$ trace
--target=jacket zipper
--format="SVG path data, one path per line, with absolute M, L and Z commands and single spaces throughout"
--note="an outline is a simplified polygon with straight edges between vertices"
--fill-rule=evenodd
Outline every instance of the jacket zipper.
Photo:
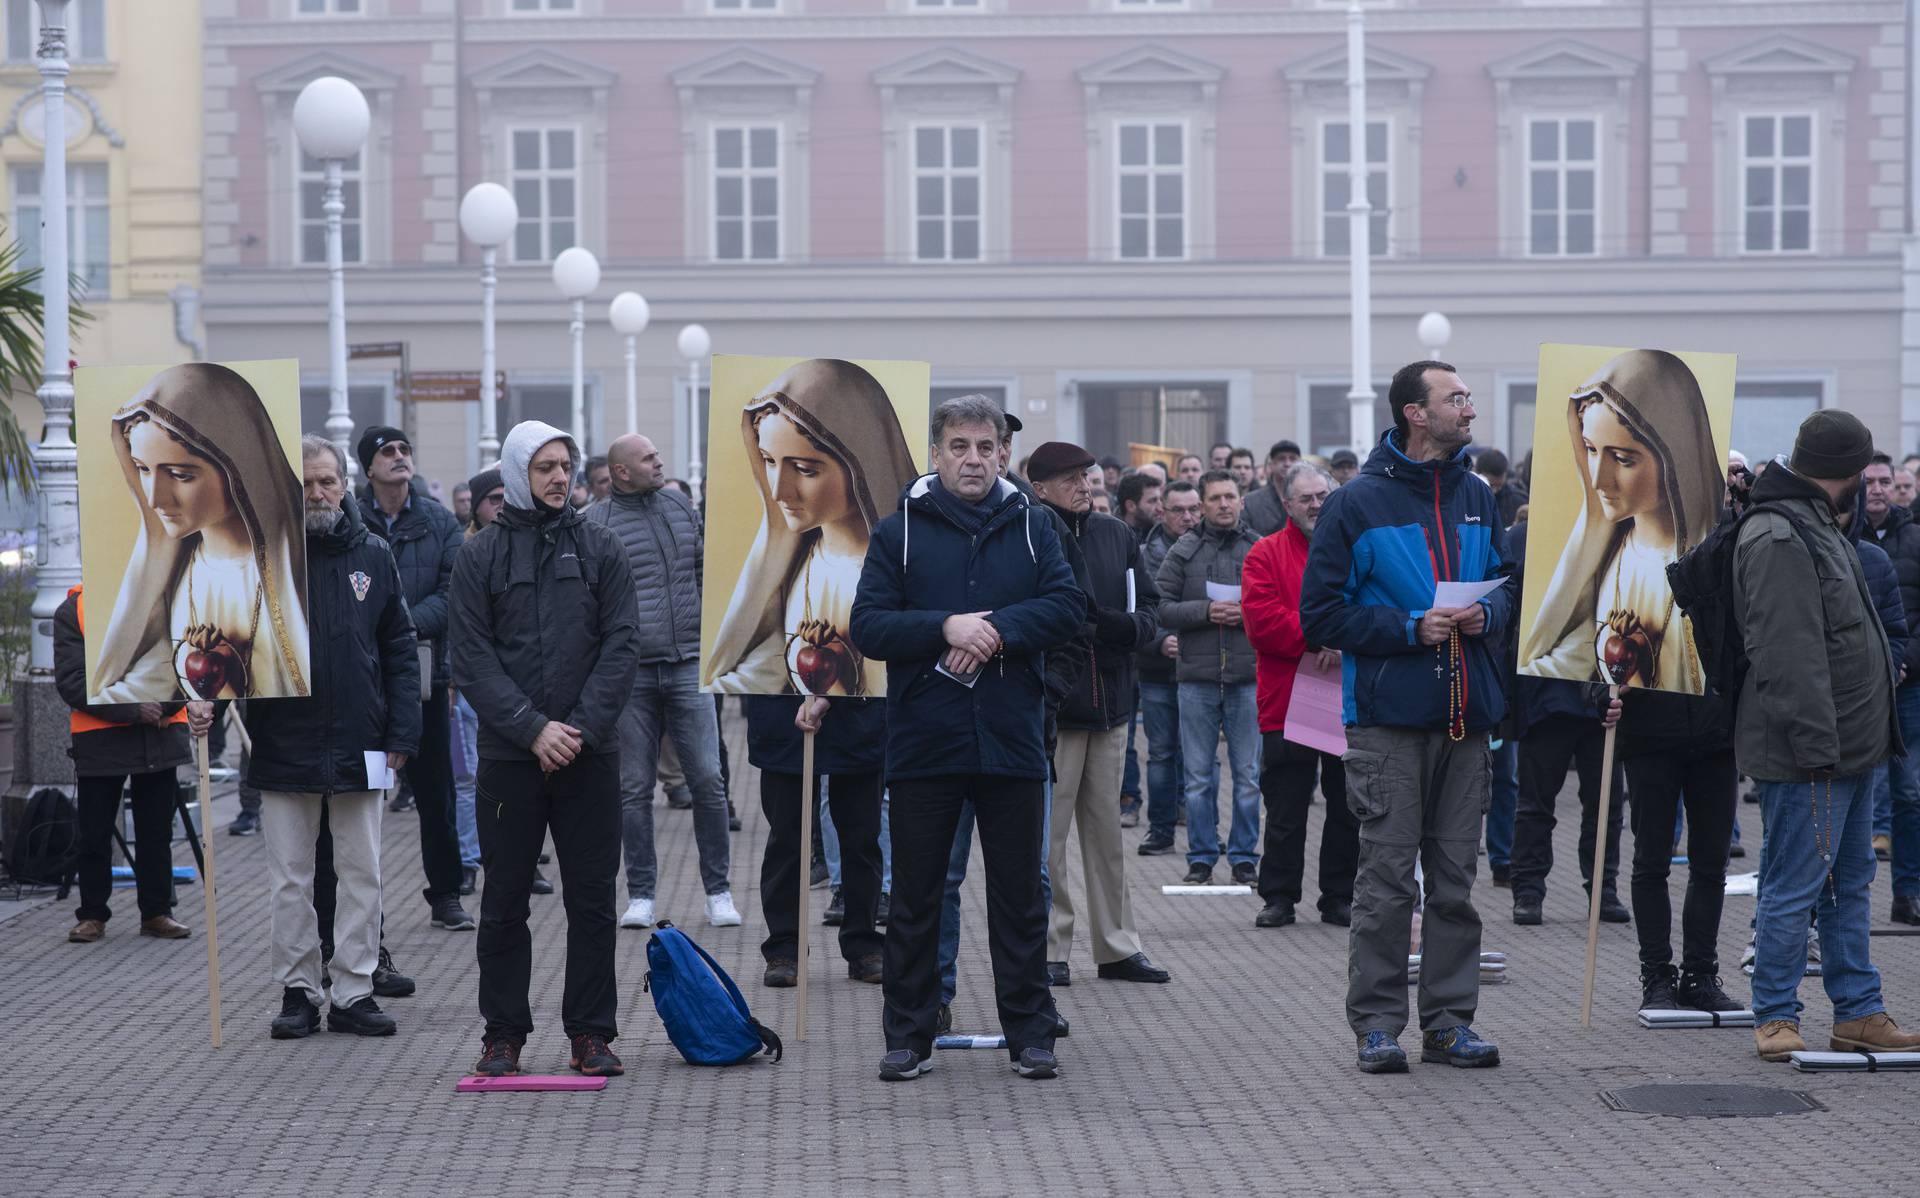
M 664 587 L 668 620 L 667 624 L 669 635 L 674 635 L 677 629 L 677 619 L 673 597 L 672 572 L 673 561 L 661 536 L 658 528 L 650 513 L 640 513 L 647 526 L 662 560 L 662 576 L 666 583 Z

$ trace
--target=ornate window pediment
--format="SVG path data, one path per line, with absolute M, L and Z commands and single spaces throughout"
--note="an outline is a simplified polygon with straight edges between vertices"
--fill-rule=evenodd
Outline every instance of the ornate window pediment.
M 1370 104 L 1417 103 L 1432 69 L 1427 63 L 1370 45 L 1365 51 L 1365 71 Z M 1343 44 L 1300 60 L 1282 70 L 1294 99 L 1323 105 L 1346 104 L 1347 54 Z
M 1637 61 L 1572 39 L 1557 39 L 1487 65 L 1499 96 L 1528 104 L 1539 102 L 1580 102 L 1611 103 L 1621 98 L 1641 67 Z
M 673 71 L 670 77 L 685 99 L 691 91 L 788 91 L 794 99 L 803 103 L 822 73 L 816 69 L 748 46 L 739 46 Z
M 469 78 L 471 87 L 483 97 L 491 93 L 541 93 L 564 92 L 573 94 L 602 92 L 611 87 L 618 77 L 617 72 L 543 48 L 535 48 L 475 72 Z
M 1131 49 L 1080 68 L 1076 73 L 1091 98 L 1106 93 L 1122 92 L 1143 98 L 1150 94 L 1165 99 L 1185 98 L 1190 101 L 1212 102 L 1219 83 L 1226 73 L 1225 68 L 1207 60 L 1166 47 L 1149 45 Z
M 333 50 L 321 50 L 257 76 L 253 82 L 256 91 L 264 97 L 284 98 L 290 112 L 292 99 L 313 79 L 329 75 L 343 78 L 354 84 L 373 101 L 376 96 L 388 96 L 400 87 L 404 78 L 399 74 Z
M 1793 36 L 1784 34 L 1771 36 L 1702 61 L 1702 66 L 1712 83 L 1715 94 L 1744 99 L 1791 100 L 1840 93 L 1856 62 L 1851 56 Z
M 875 70 L 872 74 L 873 82 L 885 92 L 894 89 L 936 89 L 959 92 L 977 89 L 1000 97 L 1021 79 L 1020 69 L 966 50 L 953 47 L 937 47 Z

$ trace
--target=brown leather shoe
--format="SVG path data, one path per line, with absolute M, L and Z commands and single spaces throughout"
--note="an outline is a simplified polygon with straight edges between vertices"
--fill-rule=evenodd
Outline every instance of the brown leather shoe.
M 879 984 L 883 982 L 884 976 L 883 957 L 879 954 L 866 954 L 848 963 L 848 976 L 853 980 L 866 983 Z
M 1883 1011 L 1862 1018 L 1834 1025 L 1829 1048 L 1835 1052 L 1860 1051 L 1911 1052 L 1920 1050 L 1920 1034 L 1902 1031 L 1891 1017 Z
M 191 930 L 168 915 L 160 915 L 142 921 L 139 935 L 163 939 L 174 940 L 188 938 L 191 934 Z
M 1774 1019 L 1766 1022 L 1755 1030 L 1756 1049 L 1761 1059 L 1770 1062 L 1781 1062 L 1788 1061 L 1792 1052 L 1807 1050 L 1796 1023 L 1782 1019 Z
M 68 940 L 74 943 L 91 943 L 101 939 L 105 931 L 105 921 L 88 919 L 79 921 L 69 933 Z

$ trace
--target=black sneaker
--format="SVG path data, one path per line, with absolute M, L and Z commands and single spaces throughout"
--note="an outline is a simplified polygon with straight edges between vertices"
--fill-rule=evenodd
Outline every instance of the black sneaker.
M 1333 898 L 1323 900 L 1321 907 L 1321 916 L 1323 923 L 1350 928 L 1352 920 L 1352 905 L 1349 900 Z
M 470 915 L 466 912 L 457 897 L 444 899 L 433 906 L 431 923 L 433 927 L 457 931 L 471 931 L 476 930 L 477 925 Z
M 1631 911 L 1623 904 L 1615 893 L 1603 891 L 1600 906 L 1600 918 L 1603 923 L 1611 923 L 1622 924 L 1631 922 Z
M 1722 987 L 1718 975 L 1683 970 L 1676 993 L 1678 1005 L 1702 1011 L 1717 1012 L 1739 1011 L 1745 1009 L 1742 1004 L 1727 994 Z
M 1160 855 L 1173 851 L 1174 847 L 1174 839 L 1172 835 L 1150 832 L 1137 847 L 1137 855 L 1148 856 Z
M 1209 864 L 1196 863 L 1191 865 L 1184 879 L 1185 884 L 1200 885 L 1211 884 L 1213 867 Z
M 1677 972 L 1671 964 L 1656 965 L 1641 965 L 1642 1000 L 1640 1010 L 1673 1010 L 1679 1005 L 1676 995 Z
M 415 980 L 401 973 L 395 968 L 389 951 L 383 944 L 379 951 L 378 963 L 372 975 L 373 993 L 379 997 L 396 998 L 412 996 L 416 990 Z
M 1032 1080 L 1052 1079 L 1058 1077 L 1058 1064 L 1055 1055 L 1047 1050 L 1036 1048 L 1028 1048 L 1021 1051 L 1012 1061 L 1012 1068 L 1020 1077 Z
M 822 916 L 822 923 L 827 926 L 839 926 L 843 924 L 845 916 L 845 906 L 842 891 L 836 888 L 832 891 L 831 900 Z
M 521 1046 L 518 1042 L 504 1039 L 483 1041 L 483 1054 L 472 1070 L 473 1076 L 492 1077 L 512 1076 L 520 1074 L 519 1057 Z
M 364 996 L 349 1006 L 343 1007 L 336 1003 L 329 1006 L 327 1024 L 329 1031 L 350 1033 L 364 1036 L 386 1036 L 395 1034 L 396 1025 L 394 1020 L 379 1009 L 372 996 Z
M 1251 886 L 1257 884 L 1257 868 L 1253 862 L 1241 862 L 1232 865 L 1232 879 L 1235 884 Z
M 605 1037 L 589 1033 L 571 1037 L 572 1047 L 569 1067 L 585 1076 L 621 1076 L 624 1072 L 623 1064 L 610 1048 Z
M 910 1049 L 902 1049 L 887 1053 L 880 1064 L 878 1074 L 881 1081 L 901 1081 L 914 1079 L 931 1070 L 933 1066 L 931 1056 L 923 1058 Z
M 463 866 L 462 871 L 462 880 L 459 890 L 459 895 L 465 897 L 474 895 L 477 888 L 477 867 Z
M 736 811 L 733 801 L 729 798 L 727 802 L 728 823 L 730 831 L 737 832 L 742 830 L 742 822 Z
M 952 1027 L 952 1016 L 950 1004 L 941 1003 L 938 1008 L 936 1014 L 935 1032 L 936 1036 L 950 1034 Z
M 287 987 L 283 993 L 282 1011 L 271 1021 L 270 1036 L 274 1039 L 288 1039 L 305 1038 L 318 1029 L 320 1024 L 319 1006 L 306 996 L 306 992 L 296 987 Z
M 1257 928 L 1277 928 L 1291 925 L 1296 921 L 1295 905 L 1286 899 L 1278 899 L 1265 906 L 1255 917 L 1254 924 Z
M 1527 926 L 1541 925 L 1543 921 L 1542 903 L 1536 899 L 1516 898 L 1513 908 L 1513 924 Z
M 228 830 L 229 835 L 239 837 L 251 836 L 257 834 L 260 829 L 260 818 L 258 813 L 243 809 L 230 826 Z
M 812 865 L 809 883 L 810 889 L 818 889 L 826 886 L 830 879 L 830 873 L 823 860 L 815 860 Z
M 551 895 L 554 891 L 554 887 L 551 881 L 536 867 L 530 889 L 532 894 L 539 895 Z
M 883 892 L 877 900 L 874 921 L 875 927 L 885 927 L 890 919 L 890 893 Z

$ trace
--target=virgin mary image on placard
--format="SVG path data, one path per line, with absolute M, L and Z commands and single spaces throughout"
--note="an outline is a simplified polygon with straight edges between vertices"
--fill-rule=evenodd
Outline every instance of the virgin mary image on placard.
M 302 487 L 275 422 L 253 385 L 234 369 L 214 363 L 194 363 L 162 369 L 101 421 L 106 429 L 83 429 L 82 457 L 110 446 L 124 489 L 115 497 L 111 471 L 83 472 L 84 559 L 90 589 L 112 593 L 111 618 L 105 622 L 88 689 L 94 701 L 107 703 L 304 696 L 308 693 L 309 661 Z M 135 523 L 128 553 L 123 530 Z
M 1688 620 L 1677 611 L 1665 569 L 1713 531 L 1723 502 L 1724 479 L 1706 401 L 1696 375 L 1681 358 L 1663 350 L 1631 350 L 1615 356 L 1570 393 L 1564 414 L 1582 499 L 1572 530 L 1520 650 L 1520 672 L 1537 677 L 1609 683 L 1693 694 L 1704 694 L 1705 679 Z
M 720 693 L 876 696 L 885 692 L 884 663 L 868 662 L 851 644 L 847 630 L 871 530 L 918 474 L 894 406 L 882 384 L 863 366 L 839 359 L 811 359 L 789 367 L 752 395 L 740 412 L 738 445 L 760 502 L 759 526 L 702 669 L 702 688 Z M 711 493 L 716 505 L 728 498 L 717 485 Z M 716 438 L 714 456 L 731 451 Z

